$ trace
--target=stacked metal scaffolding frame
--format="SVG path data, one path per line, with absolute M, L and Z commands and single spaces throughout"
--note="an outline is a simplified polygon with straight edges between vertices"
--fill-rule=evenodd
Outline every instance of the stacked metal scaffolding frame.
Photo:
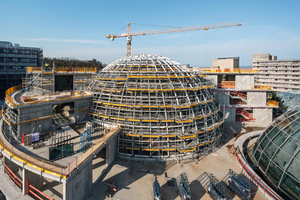
M 178 188 L 179 194 L 182 200 L 190 200 L 192 199 L 191 190 L 190 192 L 189 182 L 188 180 L 185 172 L 183 172 L 183 173 L 179 175 L 176 179 L 176 181 Z
M 118 154 L 129 156 L 152 157 L 164 157 L 177 156 L 177 158 L 192 152 L 197 153 L 211 148 L 219 142 L 223 132 L 223 117 L 220 111 L 220 107 L 216 101 L 211 89 L 213 86 L 208 83 L 203 73 L 197 75 L 183 67 L 180 63 L 162 56 L 147 54 L 141 54 L 130 56 L 117 60 L 106 67 L 98 74 L 90 87 L 94 90 L 93 105 L 91 109 L 91 113 L 96 121 L 103 121 L 106 126 L 117 124 L 121 124 L 123 131 L 118 137 Z
M 229 188 L 237 194 L 242 198 L 244 198 L 248 200 L 252 199 L 251 198 L 250 183 L 248 182 L 244 179 L 238 175 L 233 171 L 230 168 L 229 170 Z
M 153 186 L 152 190 L 153 198 L 151 199 L 156 200 L 160 200 L 162 199 L 160 191 L 160 186 L 157 180 L 157 178 L 155 175 L 155 180 L 152 185 Z
M 24 91 L 31 95 L 39 95 L 43 93 L 48 93 L 52 94 L 54 90 L 52 89 L 49 90 L 49 86 L 50 87 L 54 87 L 55 78 L 54 77 L 54 68 L 50 68 L 45 66 L 43 67 L 27 67 L 26 77 L 22 79 L 24 80 L 23 81 L 22 85 L 24 89 Z M 45 88 L 48 88 L 48 90 L 45 90 Z
M 3 125 L 3 133 L 7 140 L 10 141 L 14 140 L 18 141 L 20 137 L 19 138 L 18 131 L 18 126 L 19 120 L 17 110 L 11 108 L 4 103 L 2 106 L 2 115 L 4 120 Z
M 74 77 L 74 91 L 83 91 L 87 90 L 89 85 L 91 81 L 90 77 Z
M 210 182 L 208 188 L 209 193 L 211 194 L 213 199 L 216 200 L 226 200 L 225 192 L 225 188 L 224 185 L 223 185 L 217 180 L 213 174 L 210 174 L 209 176 Z
M 19 141 L 22 133 L 20 133 L 19 129 L 19 125 L 22 124 L 30 122 L 37 121 L 41 119 L 44 119 L 53 117 L 53 113 L 52 110 L 40 110 L 36 112 L 28 112 L 27 114 L 23 114 L 20 118 L 20 115 L 18 109 L 14 109 L 4 103 L 2 109 L 2 113 L 4 121 L 4 127 L 5 131 L 4 132 L 6 136 L 9 141 L 13 140 Z M 30 132 L 32 133 L 35 131 L 33 130 Z M 40 132 L 42 131 L 36 130 Z

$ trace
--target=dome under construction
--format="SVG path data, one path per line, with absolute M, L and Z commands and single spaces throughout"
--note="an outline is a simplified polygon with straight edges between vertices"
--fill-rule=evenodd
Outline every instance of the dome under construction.
M 91 113 L 96 121 L 102 122 L 106 126 L 112 126 L 120 123 L 122 130 L 118 137 L 118 154 L 126 156 L 167 158 L 177 156 L 182 156 L 185 158 L 193 153 L 204 152 L 211 149 L 214 145 L 218 144 L 223 133 L 223 116 L 220 111 L 220 107 L 216 101 L 212 89 L 213 85 L 209 84 L 204 75 L 193 73 L 177 62 L 171 59 L 165 57 L 149 54 L 139 54 L 122 58 L 110 64 L 97 74 L 91 85 L 94 93 L 93 102 Z

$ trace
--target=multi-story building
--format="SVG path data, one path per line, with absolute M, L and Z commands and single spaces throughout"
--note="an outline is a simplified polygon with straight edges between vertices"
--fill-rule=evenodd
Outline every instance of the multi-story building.
M 292 91 L 300 91 L 300 59 L 296 60 L 277 60 L 277 56 L 272 56 L 269 54 L 253 54 L 253 70 L 257 71 L 255 78 L 255 85 L 259 86 L 263 86 L 267 85 L 271 86 L 273 90 L 277 92 Z
M 13 44 L 9 42 L 0 41 L 0 105 L 4 102 L 5 90 L 13 86 L 22 84 L 22 79 L 26 74 L 26 66 L 42 66 L 43 52 L 41 48 L 31 47 L 20 46 L 19 44 Z
M 239 65 L 239 58 L 221 58 L 213 61 L 213 65 L 211 70 L 205 70 L 208 79 L 210 79 L 214 85 L 214 90 L 216 97 L 220 104 L 225 116 L 225 123 L 241 122 L 246 125 L 265 126 L 272 122 L 273 110 L 272 108 L 277 107 L 277 102 L 268 100 L 267 92 L 269 88 L 254 85 L 255 72 L 252 69 L 235 67 Z

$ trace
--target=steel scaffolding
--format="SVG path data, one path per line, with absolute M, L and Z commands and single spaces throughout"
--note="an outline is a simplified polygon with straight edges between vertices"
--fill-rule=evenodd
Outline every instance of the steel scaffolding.
M 219 142 L 223 132 L 223 117 L 218 104 L 215 99 L 211 89 L 213 86 L 206 81 L 205 74 L 197 75 L 183 67 L 180 63 L 164 57 L 147 54 L 141 54 L 123 58 L 116 61 L 104 68 L 96 77 L 90 86 L 94 93 L 93 102 L 91 113 L 96 121 L 103 121 L 107 126 L 120 123 L 123 130 L 118 137 L 118 153 L 129 156 L 158 157 L 180 156 L 192 152 L 200 152 L 204 149 L 211 149 L 211 146 Z

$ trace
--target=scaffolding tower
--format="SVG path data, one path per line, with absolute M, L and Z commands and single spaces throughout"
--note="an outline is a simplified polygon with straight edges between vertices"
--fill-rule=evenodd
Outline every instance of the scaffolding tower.
M 240 196 L 242 198 L 247 200 L 251 200 L 251 194 L 250 187 L 250 183 L 243 178 L 239 175 L 234 172 L 233 170 L 229 169 L 229 188 L 234 192 Z
M 192 199 L 191 190 L 190 192 L 189 182 L 185 172 L 183 172 L 183 173 L 179 175 L 176 179 L 177 184 L 178 188 L 179 194 L 182 200 L 190 200 Z
M 54 68 L 52 67 L 44 66 L 42 67 L 27 67 L 26 77 L 24 79 L 23 77 L 22 85 L 24 89 L 25 93 L 26 92 L 30 95 L 38 95 L 46 93 L 49 94 L 53 94 L 54 88 L 55 79 L 54 74 Z
M 224 185 L 221 184 L 221 182 L 219 182 L 213 174 L 210 174 L 209 177 L 210 182 L 208 188 L 208 192 L 213 196 L 211 197 L 215 200 L 225 200 L 227 199 L 225 193 L 225 189 Z
M 90 86 L 94 93 L 91 113 L 96 121 L 103 121 L 106 126 L 110 126 L 116 124 L 120 124 L 123 130 L 118 137 L 118 155 L 149 157 L 165 157 L 176 156 L 179 160 L 183 156 L 195 152 L 199 153 L 205 149 L 210 149 L 220 141 L 223 131 L 223 116 L 212 91 L 213 85 L 209 84 L 203 73 L 197 75 L 185 68 L 179 63 L 165 57 L 148 54 L 139 54 L 120 59 L 110 64 L 97 74 Z

